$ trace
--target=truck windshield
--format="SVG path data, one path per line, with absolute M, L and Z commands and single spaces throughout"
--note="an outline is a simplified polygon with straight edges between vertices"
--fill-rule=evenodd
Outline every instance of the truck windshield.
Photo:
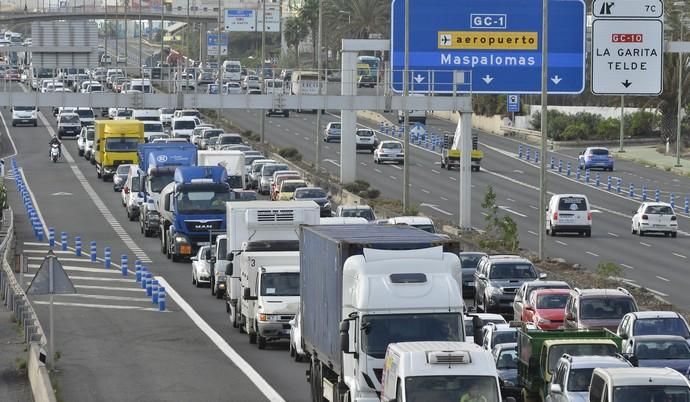
M 474 401 L 499 402 L 497 380 L 495 377 L 485 376 L 475 376 L 461 375 L 454 376 L 450 375 L 448 376 L 430 376 L 408 377 L 405 380 L 405 400 L 408 402 L 424 402 L 428 401 L 441 402 Z
M 616 356 L 617 352 L 616 346 L 612 344 L 563 344 L 551 346 L 548 353 L 548 365 L 547 369 L 551 374 L 555 369 L 558 359 L 566 353 L 572 356 L 588 356 L 592 355 L 599 356 Z
M 261 280 L 261 287 L 260 291 L 262 296 L 300 296 L 300 281 L 298 272 L 284 272 L 282 273 L 267 273 L 262 275 Z
M 149 176 L 150 186 L 150 191 L 152 192 L 159 193 L 163 188 L 174 180 L 174 171 L 166 174 L 154 175 Z
M 227 182 L 230 188 L 235 189 L 239 189 L 243 188 L 242 180 L 242 176 L 228 176 Z
M 686 402 L 690 401 L 690 390 L 687 386 L 655 385 L 642 385 L 638 386 L 621 386 L 613 388 L 613 397 L 612 402 L 646 402 L 653 401 Z
M 362 317 L 362 348 L 365 353 L 374 358 L 383 359 L 387 348 L 388 344 L 398 342 L 435 341 L 463 341 L 460 315 L 453 313 L 437 314 L 403 314 L 381 315 L 370 315 Z M 435 400 L 427 398 L 426 400 Z
M 581 369 L 573 369 L 569 372 L 567 390 L 573 392 L 588 392 L 594 368 L 585 368 Z
M 105 142 L 105 150 L 108 151 L 123 152 L 136 151 L 138 146 L 139 142 L 138 138 L 107 138 Z
M 185 191 L 177 194 L 177 209 L 180 214 L 224 214 L 226 211 L 226 207 L 225 203 L 230 200 L 230 192 L 202 191 Z

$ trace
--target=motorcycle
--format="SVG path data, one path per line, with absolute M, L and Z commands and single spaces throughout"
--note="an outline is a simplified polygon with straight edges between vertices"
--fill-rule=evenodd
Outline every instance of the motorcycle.
M 50 159 L 54 162 L 52 163 L 57 163 L 60 158 L 60 152 L 59 145 L 57 144 L 51 144 L 50 157 Z

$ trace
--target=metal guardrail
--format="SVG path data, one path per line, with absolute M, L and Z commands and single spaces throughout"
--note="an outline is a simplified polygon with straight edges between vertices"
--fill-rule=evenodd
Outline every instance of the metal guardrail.
M 501 125 L 500 130 L 505 134 L 516 134 L 530 137 L 541 138 L 541 132 L 539 131 L 527 129 L 519 128 L 512 126 Z

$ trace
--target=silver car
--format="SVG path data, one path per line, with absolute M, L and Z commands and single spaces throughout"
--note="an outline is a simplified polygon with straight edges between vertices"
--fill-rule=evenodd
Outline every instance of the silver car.
M 400 164 L 404 164 L 404 151 L 402 143 L 398 141 L 382 141 L 374 151 L 374 163 L 379 164 L 386 162 L 392 162 Z
M 278 171 L 289 170 L 289 168 L 286 164 L 271 163 L 267 164 L 264 164 L 261 169 L 261 175 L 259 179 L 258 193 L 266 195 L 270 194 L 271 189 L 273 181 L 273 176 L 274 172 Z

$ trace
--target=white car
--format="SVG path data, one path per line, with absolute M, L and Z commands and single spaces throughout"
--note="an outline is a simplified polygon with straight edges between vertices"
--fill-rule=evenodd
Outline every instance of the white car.
M 210 261 L 211 255 L 210 246 L 203 246 L 199 248 L 197 255 L 192 257 L 192 284 L 199 288 L 203 284 L 210 284 L 210 275 L 211 269 L 209 259 Z
M 14 127 L 21 124 L 37 126 L 37 108 L 34 106 L 12 106 L 12 126 Z
M 632 234 L 639 234 L 639 236 L 643 236 L 648 233 L 662 233 L 666 236 L 676 237 L 678 228 L 678 220 L 673 208 L 670 204 L 662 202 L 643 202 L 640 206 L 634 213 L 632 220 L 631 230 Z
M 194 129 L 201 123 L 198 118 L 190 116 L 182 116 L 184 117 L 173 118 L 171 125 L 171 136 L 174 138 L 181 138 L 189 142 Z
M 172 121 L 172 120 L 175 110 L 171 108 L 159 108 L 160 115 L 160 119 L 161 123 L 165 126 L 170 126 Z
M 289 322 L 290 326 L 290 333 L 289 348 L 290 356 L 297 362 L 304 360 L 306 356 L 306 354 L 302 348 L 301 339 L 300 319 L 300 315 L 299 310 L 294 318 Z
M 241 94 L 242 92 L 242 87 L 240 83 L 238 82 L 233 81 L 227 83 L 223 85 L 222 93 L 225 94 Z
M 164 128 L 162 123 L 158 121 L 144 121 L 144 136 L 146 142 L 150 142 L 152 137 L 160 135 L 164 135 Z
M 83 126 L 77 139 L 77 144 L 78 152 L 79 156 L 83 156 L 87 159 L 91 159 L 86 155 L 88 148 L 92 147 L 95 131 L 94 127 Z
M 374 163 L 379 164 L 386 162 L 392 162 L 400 164 L 404 164 L 404 151 L 402 143 L 398 141 L 382 141 L 379 145 L 374 151 Z
M 591 237 L 592 223 L 592 213 L 590 209 L 590 205 L 586 196 L 582 194 L 555 194 L 551 198 L 548 204 L 546 215 L 546 233 L 554 236 L 558 233 L 567 232 L 578 233 L 587 237 Z

